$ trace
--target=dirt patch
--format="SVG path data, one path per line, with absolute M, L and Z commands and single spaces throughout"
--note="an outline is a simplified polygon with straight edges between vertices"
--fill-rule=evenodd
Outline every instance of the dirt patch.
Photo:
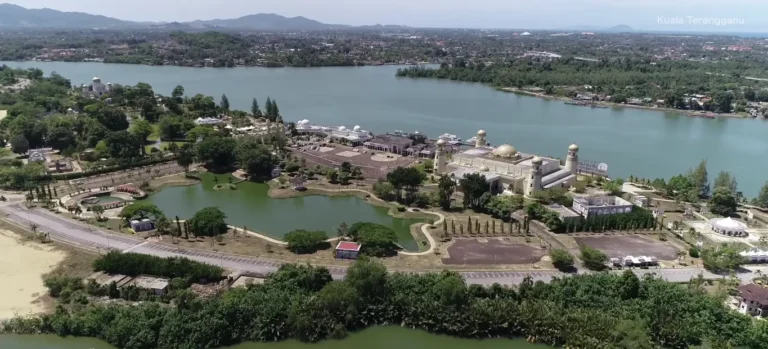
M 545 249 L 519 243 L 517 243 L 508 238 L 485 238 L 481 239 L 456 239 L 452 245 L 447 249 L 450 257 L 442 259 L 443 263 L 449 265 L 483 265 L 506 264 L 533 264 L 538 262 L 544 256 L 549 252 Z
M 586 246 L 597 249 L 604 253 L 610 258 L 622 258 L 626 256 L 652 256 L 662 260 L 673 260 L 677 258 L 677 249 L 670 245 L 661 241 L 655 241 L 643 236 L 633 236 L 627 235 L 625 236 L 610 236 L 578 237 L 574 238 L 579 246 Z

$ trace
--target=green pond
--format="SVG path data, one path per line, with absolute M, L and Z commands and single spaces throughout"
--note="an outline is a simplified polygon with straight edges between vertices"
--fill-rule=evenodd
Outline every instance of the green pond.
M 287 233 L 296 229 L 321 230 L 333 236 L 341 223 L 370 222 L 378 223 L 392 228 L 397 234 L 399 243 L 407 250 L 418 250 L 418 246 L 410 233 L 410 226 L 424 220 L 395 218 L 389 215 L 387 208 L 374 206 L 355 196 L 308 196 L 279 199 L 270 198 L 267 194 L 268 184 L 244 182 L 238 184 L 236 190 L 214 190 L 215 182 L 214 178 L 218 178 L 218 183 L 228 183 L 230 176 L 204 173 L 200 185 L 169 187 L 149 196 L 145 201 L 154 203 L 170 217 L 190 218 L 198 211 L 206 207 L 215 206 L 222 210 L 227 216 L 227 223 L 240 227 L 246 226 L 248 230 L 261 232 L 276 238 L 282 238 Z
M 380 327 L 369 329 L 353 334 L 342 340 L 331 340 L 312 344 L 302 343 L 295 341 L 287 341 L 276 343 L 247 343 L 234 346 L 230 349 L 389 349 L 393 348 L 404 349 L 428 349 L 432 348 L 449 349 L 465 348 L 470 349 L 542 349 L 551 347 L 539 344 L 532 344 L 520 339 L 491 339 L 483 340 L 461 339 L 447 336 L 430 334 L 426 332 L 395 327 Z M 7 349 L 115 349 L 103 341 L 87 338 L 65 338 L 49 335 L 31 335 L 27 336 L 13 335 L 0 335 L 0 348 Z
M 119 202 L 126 201 L 122 199 L 117 197 L 106 195 L 108 196 L 99 196 L 98 199 L 98 203 L 100 204 L 104 204 L 116 202 Z

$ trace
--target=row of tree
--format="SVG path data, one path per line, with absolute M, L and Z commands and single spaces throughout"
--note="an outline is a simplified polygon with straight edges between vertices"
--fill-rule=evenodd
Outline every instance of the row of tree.
M 170 349 L 206 348 L 230 345 L 245 341 L 278 341 L 292 338 L 312 342 L 330 338 L 343 338 L 346 333 L 379 324 L 397 324 L 430 332 L 472 338 L 509 337 L 525 337 L 544 344 L 592 349 L 617 348 L 651 349 L 656 348 L 685 349 L 704 345 L 711 348 L 742 347 L 752 349 L 763 348 L 768 331 L 768 324 L 730 310 L 720 298 L 710 296 L 698 287 L 675 284 L 650 276 L 640 279 L 630 270 L 621 275 L 604 273 L 572 276 L 546 283 L 525 279 L 516 290 L 498 285 L 487 287 L 476 285 L 468 286 L 458 273 L 446 271 L 439 273 L 389 273 L 382 264 L 362 259 L 350 267 L 344 280 L 334 281 L 326 268 L 301 265 L 284 265 L 263 284 L 233 290 L 210 300 L 190 300 L 175 307 L 167 307 L 151 302 L 131 306 L 95 305 L 72 311 L 60 308 L 53 314 L 14 320 L 4 324 L 5 331 L 98 337 L 120 348 L 136 349 L 160 347 Z

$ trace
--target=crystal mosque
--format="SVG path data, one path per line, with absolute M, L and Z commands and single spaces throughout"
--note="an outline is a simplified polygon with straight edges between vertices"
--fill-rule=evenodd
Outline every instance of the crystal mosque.
M 565 166 L 561 165 L 559 160 L 520 152 L 514 147 L 508 144 L 493 148 L 487 144 L 485 130 L 478 131 L 474 148 L 455 154 L 449 160 L 445 150 L 447 143 L 441 139 L 437 141 L 437 148 L 434 165 L 436 173 L 449 176 L 457 181 L 466 175 L 476 173 L 484 175 L 490 187 L 492 193 L 515 193 L 530 196 L 539 191 L 551 188 L 569 188 L 576 180 L 578 169 L 578 154 L 579 148 L 575 143 L 569 146 Z

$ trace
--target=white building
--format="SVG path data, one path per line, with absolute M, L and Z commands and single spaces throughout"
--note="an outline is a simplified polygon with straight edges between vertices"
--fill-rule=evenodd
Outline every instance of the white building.
M 102 83 L 100 77 L 93 77 L 91 85 L 82 85 L 82 91 L 83 95 L 94 97 L 100 97 L 109 93 L 111 89 L 111 83 L 107 83 L 106 85 Z
M 596 215 L 610 215 L 615 214 L 630 213 L 634 207 L 633 203 L 616 196 L 602 196 L 598 197 L 582 197 L 574 198 L 572 208 L 572 210 L 580 214 L 585 218 Z
M 507 192 L 524 194 L 531 197 L 537 191 L 552 188 L 569 188 L 576 179 L 578 167 L 578 147 L 574 144 L 569 147 L 567 160 L 565 166 L 561 166 L 559 160 L 519 152 L 511 145 L 505 144 L 495 148 L 487 146 L 486 135 L 485 131 L 479 130 L 476 139 L 475 148 L 464 151 L 453 155 L 444 172 L 438 172 L 452 177 L 457 181 L 465 175 L 479 173 L 485 176 L 492 193 Z M 443 152 L 442 156 L 436 156 L 436 170 L 442 161 L 448 161 Z
M 768 316 L 768 288 L 765 286 L 752 283 L 753 284 L 742 285 L 738 287 L 740 299 L 738 310 L 740 313 L 758 317 L 764 317 Z
M 207 117 L 203 118 L 204 117 L 200 117 L 195 120 L 195 124 L 200 125 L 214 125 L 218 124 L 222 122 L 222 120 L 215 118 L 211 117 Z
M 332 128 L 316 125 L 311 124 L 309 120 L 305 119 L 296 122 L 296 130 L 301 134 L 321 134 L 328 135 L 332 132 Z
M 743 223 L 729 217 L 727 218 L 715 218 L 710 220 L 709 224 L 712 230 L 722 235 L 738 237 L 745 237 L 749 235 L 746 231 L 747 225 Z
M 739 254 L 746 259 L 748 263 L 768 263 L 768 251 L 752 247 L 749 251 L 743 251 Z
M 363 130 L 360 126 L 356 125 L 351 130 L 346 128 L 345 126 L 341 126 L 331 131 L 330 136 L 333 139 L 348 143 L 354 146 L 360 145 L 365 142 L 369 141 L 373 137 L 369 131 Z

